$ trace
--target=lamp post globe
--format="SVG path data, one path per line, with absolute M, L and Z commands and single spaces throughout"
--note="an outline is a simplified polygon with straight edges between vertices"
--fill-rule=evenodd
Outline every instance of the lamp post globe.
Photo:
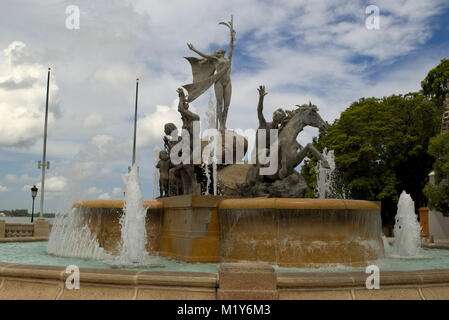
M 35 184 L 31 189 L 32 198 L 33 200 L 32 209 L 32 213 L 31 222 L 35 221 L 34 220 L 34 204 L 35 198 L 37 195 L 38 189 Z

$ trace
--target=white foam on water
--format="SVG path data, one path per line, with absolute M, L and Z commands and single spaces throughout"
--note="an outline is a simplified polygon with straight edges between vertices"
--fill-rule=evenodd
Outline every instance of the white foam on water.
M 391 252 L 391 256 L 404 257 L 416 257 L 420 255 L 420 251 L 421 241 L 420 237 L 421 231 L 421 227 L 417 219 L 417 215 L 415 213 L 415 209 L 414 202 L 409 194 L 403 191 L 399 200 L 397 213 L 395 218 L 394 235 L 395 238 Z

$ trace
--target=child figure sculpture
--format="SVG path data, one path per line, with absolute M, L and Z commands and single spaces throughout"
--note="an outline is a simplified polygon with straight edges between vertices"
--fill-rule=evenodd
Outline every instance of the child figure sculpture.
M 169 189 L 169 177 L 170 161 L 169 154 L 165 151 L 160 151 L 159 155 L 159 159 L 160 159 L 156 166 L 159 170 L 160 176 L 159 183 L 160 191 L 160 195 L 161 197 L 166 196 L 168 195 Z

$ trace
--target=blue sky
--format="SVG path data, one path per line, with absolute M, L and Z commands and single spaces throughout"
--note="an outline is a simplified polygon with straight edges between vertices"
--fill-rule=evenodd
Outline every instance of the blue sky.
M 377 97 L 419 90 L 421 81 L 429 70 L 437 65 L 442 58 L 449 58 L 449 4 L 447 0 L 343 1 L 282 0 L 278 1 L 234 0 L 220 1 L 98 0 L 94 1 L 19 0 L 0 3 L 0 209 L 31 208 L 30 186 L 41 183 L 37 163 L 42 157 L 42 145 L 46 76 L 47 67 L 52 66 L 48 155 L 51 165 L 46 182 L 46 211 L 66 210 L 76 199 L 122 199 L 124 186 L 121 178 L 131 161 L 135 78 L 140 78 L 137 160 L 145 199 L 152 198 L 153 148 L 161 145 L 163 124 L 167 122 L 181 123 L 175 107 L 177 102 L 176 88 L 191 82 L 190 67 L 183 57 L 191 55 L 185 43 L 192 43 L 201 51 L 209 52 L 218 48 L 227 48 L 229 36 L 226 28 L 217 24 L 233 16 L 237 33 L 232 70 L 233 93 L 227 127 L 244 129 L 257 127 L 257 87 L 263 83 L 269 93 L 265 101 L 265 112 L 267 119 L 278 106 L 289 109 L 310 100 L 317 105 L 323 118 L 331 122 L 354 101 L 367 96 Z M 369 30 L 365 27 L 366 7 L 372 3 L 380 8 L 380 30 Z M 70 30 L 65 27 L 66 9 L 71 4 L 80 8 L 80 30 Z M 191 105 L 204 119 L 210 91 Z M 302 143 L 308 143 L 317 132 L 313 129 L 308 129 L 297 138 Z

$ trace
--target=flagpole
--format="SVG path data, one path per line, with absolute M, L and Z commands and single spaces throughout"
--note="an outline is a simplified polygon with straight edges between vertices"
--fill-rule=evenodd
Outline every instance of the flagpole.
M 137 116 L 138 98 L 138 92 L 139 82 L 139 78 L 137 78 L 136 81 L 136 90 L 135 107 L 135 111 L 134 126 L 134 130 L 133 149 L 133 154 L 132 165 L 134 165 L 136 161 L 136 134 L 137 120 Z
M 49 66 L 48 70 L 47 85 L 46 102 L 45 115 L 44 134 L 43 155 L 42 164 L 39 160 L 38 168 L 42 168 L 41 194 L 40 211 L 39 219 L 43 219 L 44 204 L 44 200 L 45 178 L 45 170 L 50 168 L 49 167 L 49 162 L 46 161 L 46 154 L 47 138 L 48 116 L 49 95 L 50 77 L 51 68 Z

